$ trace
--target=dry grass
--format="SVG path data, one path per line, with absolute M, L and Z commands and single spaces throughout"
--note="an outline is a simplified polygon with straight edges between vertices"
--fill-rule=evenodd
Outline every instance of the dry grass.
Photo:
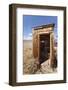
M 36 61 L 33 56 L 32 49 L 32 41 L 24 41 L 24 59 L 23 63 L 24 61 L 23 69 L 23 73 L 26 74 L 34 74 L 37 70 L 37 66 Z
M 41 64 L 41 68 L 39 70 L 38 68 L 37 59 L 34 59 L 32 51 L 32 41 L 29 40 L 27 41 L 28 40 L 24 41 L 24 51 L 23 64 L 23 74 L 43 74 L 50 73 L 57 72 L 56 68 L 55 70 L 53 70 L 49 67 L 48 60 L 44 62 Z M 56 52 L 56 48 L 55 46 L 55 50 Z

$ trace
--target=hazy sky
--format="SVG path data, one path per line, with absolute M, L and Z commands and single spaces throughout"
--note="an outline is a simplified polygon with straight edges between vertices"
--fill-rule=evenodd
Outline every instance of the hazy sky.
M 41 25 L 49 24 L 54 23 L 55 25 L 54 29 L 55 39 L 57 39 L 57 16 L 43 16 L 29 15 L 24 15 L 23 18 L 23 23 L 24 23 L 23 27 L 23 31 L 24 39 L 27 40 L 31 40 L 32 38 L 32 27 L 38 26 Z

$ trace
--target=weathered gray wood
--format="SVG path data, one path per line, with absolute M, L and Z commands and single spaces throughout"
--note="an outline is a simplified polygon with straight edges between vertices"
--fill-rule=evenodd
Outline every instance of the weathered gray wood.
M 51 25 L 52 24 L 48 25 L 45 27 L 40 26 L 43 28 L 36 27 L 38 28 L 36 29 L 37 28 L 33 29 L 33 52 L 34 58 L 38 58 L 36 60 L 38 59 L 38 63 L 39 63 L 40 51 L 40 35 L 42 34 L 46 34 L 44 35 L 49 34 L 50 34 L 50 54 L 49 59 L 50 57 L 49 61 L 49 65 L 52 69 L 54 67 L 52 67 L 54 63 L 54 35 L 53 28 L 54 30 L 54 25 L 55 24 Z

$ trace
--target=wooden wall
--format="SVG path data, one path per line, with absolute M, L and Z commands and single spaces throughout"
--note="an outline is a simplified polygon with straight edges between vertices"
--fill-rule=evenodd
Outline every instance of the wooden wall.
M 39 44 L 40 40 L 39 38 L 40 34 L 50 34 L 50 63 L 49 61 L 50 67 L 52 63 L 53 65 L 53 60 L 52 62 L 54 54 L 53 50 L 54 52 L 53 47 L 54 47 L 53 43 L 54 43 L 53 40 L 54 42 L 53 37 L 54 39 L 53 34 L 53 28 L 55 27 L 49 27 L 41 29 L 34 30 L 33 28 L 32 32 L 33 30 L 33 54 L 34 58 L 38 58 L 39 60 L 40 47 L 40 42 Z

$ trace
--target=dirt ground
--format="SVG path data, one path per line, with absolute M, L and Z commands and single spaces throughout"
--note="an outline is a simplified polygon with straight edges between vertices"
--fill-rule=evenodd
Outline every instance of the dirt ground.
M 22 41 L 24 42 L 23 46 L 24 44 L 23 49 L 24 49 L 23 52 L 23 56 L 24 54 L 23 59 L 23 74 L 40 74 L 53 73 L 57 72 L 57 69 L 52 70 L 50 67 L 48 62 L 50 61 L 48 60 L 46 61 L 41 64 L 41 68 L 39 69 L 38 70 L 38 66 L 36 61 L 38 60 L 34 59 L 32 49 L 32 41 L 30 40 L 26 40 Z

